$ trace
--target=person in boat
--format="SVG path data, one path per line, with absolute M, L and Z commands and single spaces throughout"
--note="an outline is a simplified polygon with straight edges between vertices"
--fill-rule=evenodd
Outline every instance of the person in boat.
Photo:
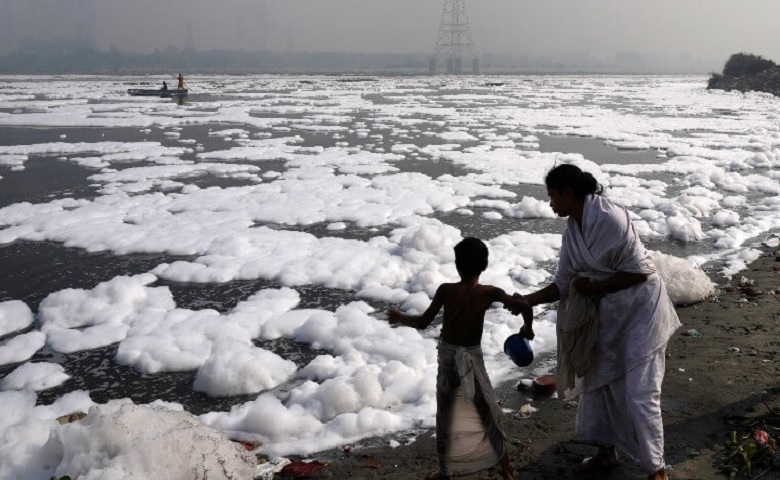
M 575 429 L 579 436 L 600 446 L 596 455 L 583 461 L 576 469 L 579 473 L 596 473 L 618 465 L 617 449 L 625 452 L 648 476 L 648 480 L 666 480 L 661 399 L 667 342 L 680 324 L 665 286 L 637 233 L 627 210 L 602 196 L 603 188 L 592 175 L 571 164 L 562 164 L 549 171 L 545 181 L 552 209 L 560 217 L 569 217 L 563 237 L 557 274 L 553 282 L 544 288 L 523 296 L 514 294 L 532 306 L 559 301 L 557 311 L 558 363 L 556 370 L 559 395 L 569 399 L 579 394 Z
M 488 249 L 481 240 L 471 237 L 463 240 L 454 247 L 456 268 L 461 282 L 443 284 L 439 286 L 430 305 L 422 315 L 410 315 L 393 308 L 388 311 L 388 322 L 423 329 L 428 327 L 443 306 L 444 316 L 438 350 L 436 437 L 439 468 L 425 478 L 442 479 L 474 473 L 501 464 L 503 480 L 514 480 L 502 423 L 503 412 L 498 403 L 485 368 L 480 344 L 483 331 L 485 314 L 494 302 L 499 302 L 523 315 L 524 323 L 521 335 L 532 340 L 534 335 L 532 324 L 532 310 L 526 302 L 513 297 L 498 287 L 479 284 L 479 276 L 488 266 Z
M 182 73 L 179 73 L 177 79 L 178 79 L 178 83 L 177 87 L 179 90 L 183 90 L 185 87 L 184 81 L 184 77 Z
M 165 81 L 163 81 L 163 85 L 161 89 L 161 90 L 166 91 L 168 90 L 167 82 Z

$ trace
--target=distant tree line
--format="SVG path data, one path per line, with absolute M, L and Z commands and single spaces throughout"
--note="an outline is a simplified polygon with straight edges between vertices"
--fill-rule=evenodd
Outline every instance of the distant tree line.
M 107 50 L 100 50 L 87 40 L 58 39 L 53 41 L 26 40 L 19 51 L 0 57 L 0 74 L 132 74 L 136 73 L 169 74 L 173 72 L 234 74 L 249 73 L 332 73 L 354 72 L 390 74 L 428 74 L 430 55 L 420 53 L 396 54 L 287 52 L 218 50 L 206 51 L 170 47 L 146 54 L 127 53 L 112 47 Z M 480 70 L 485 74 L 541 73 L 705 73 L 711 70 L 711 63 L 703 63 L 682 54 L 657 57 L 631 52 L 621 52 L 608 59 L 600 58 L 583 51 L 538 56 L 485 54 L 480 57 Z
M 736 90 L 741 92 L 754 91 L 768 92 L 780 97 L 780 67 L 773 61 L 758 55 L 741 52 L 731 55 L 724 65 L 722 73 L 713 73 L 708 82 L 708 89 Z
M 126 53 L 112 47 L 105 51 L 77 42 L 63 41 L 59 42 L 28 43 L 20 51 L 0 57 L 0 74 L 15 74 L 138 73 L 167 73 L 181 71 L 192 73 L 305 72 L 330 72 L 352 70 L 380 71 L 385 70 L 427 70 L 428 58 L 421 54 L 386 54 L 378 55 L 354 53 L 279 53 L 267 51 L 250 52 L 217 50 L 211 51 L 197 51 L 170 47 L 147 54 Z

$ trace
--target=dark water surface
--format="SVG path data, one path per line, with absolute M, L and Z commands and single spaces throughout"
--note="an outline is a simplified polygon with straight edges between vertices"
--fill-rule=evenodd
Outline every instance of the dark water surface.
M 389 135 L 387 129 L 377 127 L 371 112 L 351 112 L 352 127 L 365 125 L 371 130 L 368 137 L 346 130 L 336 139 L 332 133 L 315 132 L 295 127 L 306 115 L 275 111 L 273 107 L 258 107 L 252 115 L 258 118 L 282 119 L 289 130 L 262 129 L 245 125 L 186 125 L 177 130 L 179 138 L 166 137 L 164 128 L 56 128 L 0 127 L 0 145 L 27 145 L 58 142 L 158 142 L 165 146 L 191 149 L 178 157 L 185 161 L 209 162 L 196 156 L 202 151 L 224 150 L 236 144 L 208 133 L 233 128 L 246 129 L 250 140 L 260 133 L 277 138 L 300 135 L 299 147 L 327 147 L 339 142 L 389 152 L 393 144 L 402 143 L 423 147 L 446 143 L 434 137 L 421 135 L 413 130 L 441 129 L 435 116 L 425 118 L 432 123 L 408 128 L 411 138 L 398 139 Z M 45 296 L 66 288 L 90 289 L 117 276 L 143 274 L 161 264 L 183 259 L 167 255 L 115 255 L 110 252 L 91 253 L 50 242 L 20 241 L 0 246 L 0 301 L 16 299 L 26 302 L 35 313 Z M 256 394 L 215 400 L 192 390 L 195 372 L 144 374 L 114 361 L 117 345 L 106 347 L 70 354 L 59 354 L 45 347 L 30 360 L 60 363 L 72 377 L 62 385 L 39 393 L 39 403 L 48 404 L 66 392 L 81 389 L 88 390 L 96 403 L 126 397 L 138 403 L 147 403 L 156 399 L 181 403 L 194 414 L 227 409 L 254 399 Z M 0 167 L 0 208 L 19 202 L 42 203 L 61 198 L 92 199 L 98 195 L 98 186 L 88 178 L 99 172 L 53 156 L 31 156 L 22 172 Z M 225 313 L 260 289 L 280 287 L 274 281 L 257 280 L 219 284 L 187 284 L 160 281 L 155 285 L 169 287 L 179 308 L 212 309 Z M 465 216 L 455 212 L 436 212 L 433 217 L 460 229 L 464 236 L 489 238 L 519 230 L 554 233 L 562 233 L 564 221 L 560 219 L 514 219 L 488 220 L 481 214 L 492 209 L 471 208 L 475 215 Z M 543 152 L 581 153 L 586 159 L 599 163 L 633 164 L 659 162 L 656 151 L 621 151 L 593 138 L 539 136 L 539 150 Z M 295 287 L 301 297 L 299 308 L 318 308 L 330 310 L 359 299 L 354 292 L 315 286 Z M 328 230 L 328 222 L 301 226 L 267 225 L 272 228 L 303 231 L 319 237 L 333 236 L 361 240 L 390 233 L 392 227 L 384 226 L 367 229 L 348 223 L 344 230 Z M 472 172 L 445 161 L 432 160 L 430 155 L 422 154 L 391 163 L 402 171 L 422 173 L 434 178 L 444 175 L 462 176 Z M 301 368 L 321 352 L 286 339 L 256 343 L 293 361 Z M 647 242 L 648 247 L 681 256 L 708 253 L 705 245 L 654 239 Z M 201 186 L 226 188 L 248 184 L 245 180 L 204 175 L 184 182 Z M 516 194 L 515 202 L 527 195 L 542 200 L 547 200 L 545 188 L 533 185 L 501 186 Z M 284 158 L 265 161 L 240 161 L 257 165 L 262 172 L 286 170 Z M 205 95 L 180 108 L 209 109 L 209 102 L 224 98 Z M 439 104 L 460 109 L 478 107 L 480 102 L 467 103 L 452 101 Z M 273 392 L 282 397 L 296 382 L 278 386 Z M 120 169 L 138 166 L 137 162 L 115 163 L 111 168 Z M 0 366 L 0 378 L 14 369 L 17 365 Z M 368 302 L 382 313 L 388 307 L 381 302 Z M 463 94 L 463 90 L 451 90 L 451 95 Z M 380 101 L 394 102 L 394 98 L 387 97 Z M 193 138 L 194 143 L 180 142 Z M 380 133 L 383 138 L 370 138 Z

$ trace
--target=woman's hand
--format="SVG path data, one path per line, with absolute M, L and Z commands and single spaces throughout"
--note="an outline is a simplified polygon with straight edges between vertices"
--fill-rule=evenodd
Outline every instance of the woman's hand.
M 510 311 L 513 315 L 517 315 L 525 312 L 531 310 L 530 304 L 527 301 L 524 296 L 518 293 L 514 293 L 512 296 L 513 302 L 509 302 L 504 304 L 504 308 Z
M 580 293 L 586 295 L 593 295 L 600 294 L 601 290 L 598 284 L 590 281 L 591 280 L 587 278 L 582 277 L 574 280 L 573 285 L 576 290 Z
M 579 278 L 573 281 L 573 286 L 578 292 L 588 295 L 602 295 L 632 287 L 646 281 L 649 276 L 648 274 L 627 272 L 617 272 L 616 274 L 604 280 L 594 282 L 584 277 Z

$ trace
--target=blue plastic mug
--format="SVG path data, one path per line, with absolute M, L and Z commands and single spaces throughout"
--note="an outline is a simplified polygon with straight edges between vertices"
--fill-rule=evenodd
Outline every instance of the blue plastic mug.
M 534 355 L 529 340 L 517 334 L 513 334 L 507 338 L 504 344 L 504 351 L 518 367 L 526 367 L 533 362 Z

